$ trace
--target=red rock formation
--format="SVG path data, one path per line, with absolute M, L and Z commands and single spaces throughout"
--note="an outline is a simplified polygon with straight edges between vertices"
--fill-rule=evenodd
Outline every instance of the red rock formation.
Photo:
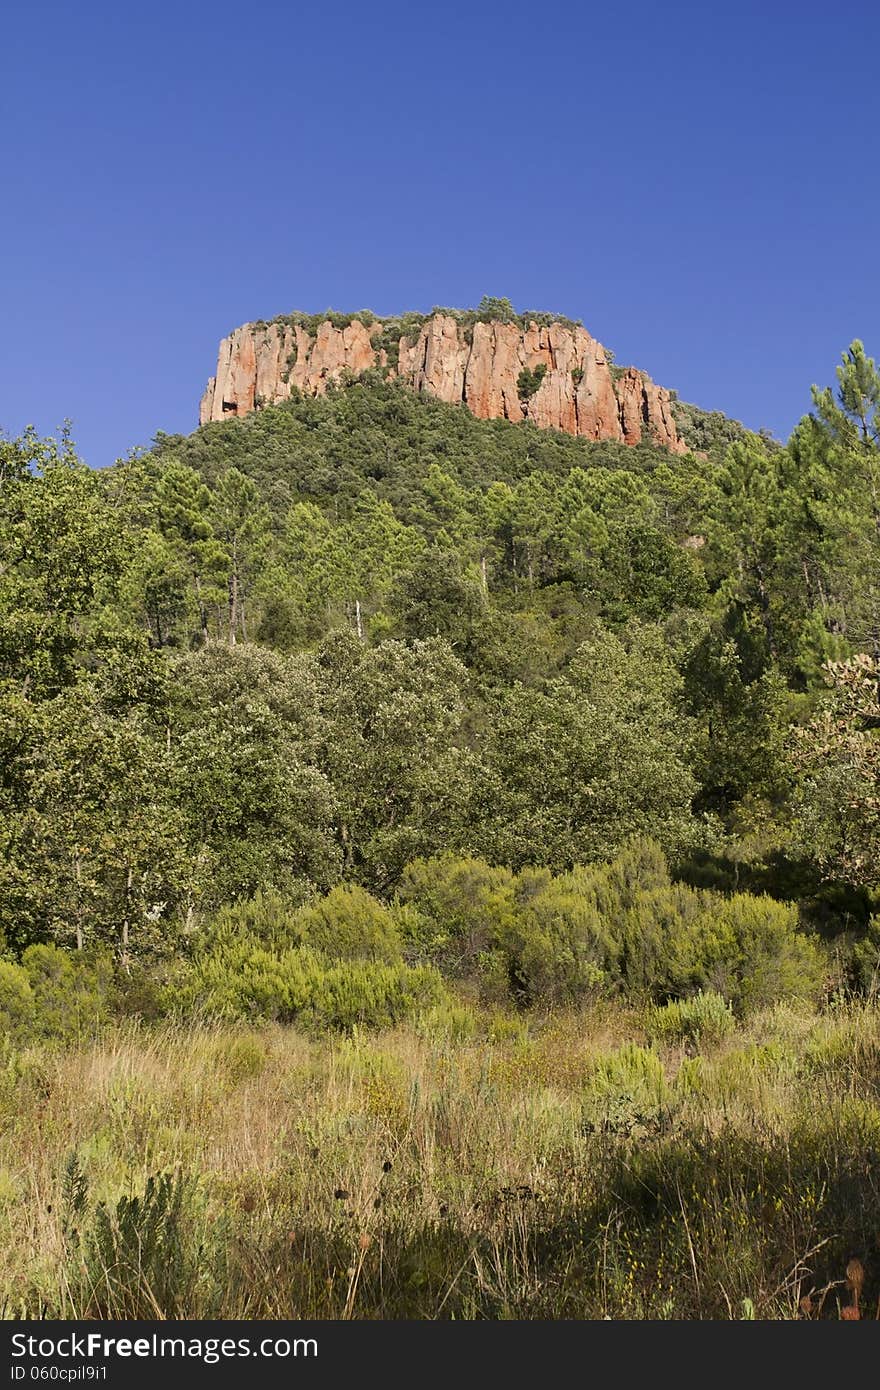
M 548 326 L 489 322 L 461 323 L 451 314 L 436 313 L 425 320 L 415 337 L 399 336 L 397 369 L 386 368 L 412 388 L 450 403 L 464 403 L 478 418 L 528 419 L 540 428 L 553 429 L 595 440 L 609 439 L 637 445 L 644 437 L 677 453 L 687 452 L 675 429 L 669 393 L 630 367 L 613 380 L 603 347 L 584 329 L 555 321 Z M 221 343 L 216 376 L 210 380 L 199 410 L 201 425 L 286 399 L 293 388 L 307 394 L 322 394 L 329 382 L 388 363 L 375 341 L 394 321 L 365 324 L 355 318 L 341 329 L 324 320 L 313 337 L 302 325 L 283 322 L 244 325 Z M 529 398 L 521 399 L 518 380 L 524 368 L 533 371 L 545 369 L 539 386 Z
M 620 420 L 624 442 L 630 445 L 638 444 L 642 437 L 644 394 L 641 374 L 634 368 L 627 368 L 616 383 L 616 392 L 619 404 Z
M 580 367 L 582 375 L 576 389 L 577 434 L 593 440 L 609 439 L 623 440 L 623 432 L 620 417 L 620 406 L 602 345 L 591 339 L 585 348 Z
M 656 385 L 636 369 L 631 367 L 625 370 L 616 383 L 616 390 L 620 411 L 620 420 L 625 444 L 636 445 L 645 437 L 650 442 L 667 448 L 674 453 L 687 453 L 687 447 L 678 437 L 671 409 L 671 398 L 668 391 Z
M 427 320 L 413 345 L 406 337 L 400 339 L 398 374 L 416 389 L 451 403 L 460 402 L 463 397 L 463 388 L 468 355 L 467 344 L 459 339 L 459 325 L 451 315 L 436 314 Z

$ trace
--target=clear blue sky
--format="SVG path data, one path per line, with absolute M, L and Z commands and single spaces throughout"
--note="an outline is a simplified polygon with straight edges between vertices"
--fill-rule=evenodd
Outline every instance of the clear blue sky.
M 4 145 L 0 258 L 0 427 L 14 433 L 29 421 L 48 434 L 68 415 L 87 461 L 101 466 L 161 431 L 190 431 L 220 337 L 245 320 L 298 309 L 371 309 L 378 313 L 476 303 L 485 292 L 579 318 L 625 362 L 634 362 L 685 398 L 785 436 L 808 407 L 810 382 L 828 383 L 844 346 L 855 336 L 880 356 L 880 180 L 877 163 L 880 9 L 875 0 L 685 0 L 544 4 L 339 0 L 333 4 L 89 0 L 80 6 L 32 0 L 4 12 L 0 128 Z

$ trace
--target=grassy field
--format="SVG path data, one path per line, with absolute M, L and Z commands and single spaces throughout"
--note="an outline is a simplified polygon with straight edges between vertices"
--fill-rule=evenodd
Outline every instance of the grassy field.
M 75 1048 L 8 1050 L 0 1068 L 0 1302 L 5 1317 L 466 1318 L 876 1318 L 880 1291 L 880 1010 L 848 1005 L 819 1014 L 780 1005 L 738 1028 L 723 1014 L 695 1029 L 675 1014 L 611 1009 L 531 1021 L 445 1009 L 415 1029 L 318 1041 L 282 1028 L 123 1027 Z

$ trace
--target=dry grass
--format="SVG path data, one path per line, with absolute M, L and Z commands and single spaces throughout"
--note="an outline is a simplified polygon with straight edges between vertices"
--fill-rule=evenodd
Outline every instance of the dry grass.
M 8 1316 L 469 1317 L 825 1317 L 854 1306 L 847 1268 L 861 1273 L 856 1304 L 870 1317 L 880 1290 L 880 1015 L 867 1006 L 818 1015 L 778 1006 L 702 1055 L 683 1045 L 648 1049 L 639 1014 L 608 1009 L 532 1022 L 481 1018 L 471 1039 L 440 1017 L 421 1029 L 321 1042 L 284 1029 L 120 1028 L 81 1050 L 32 1049 L 8 1056 L 0 1073 L 0 1303 Z M 160 1194 L 149 1183 L 160 1174 L 175 1175 Z

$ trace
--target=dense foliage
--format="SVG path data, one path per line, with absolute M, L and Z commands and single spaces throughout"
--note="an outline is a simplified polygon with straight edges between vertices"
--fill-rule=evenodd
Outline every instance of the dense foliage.
M 814 406 L 786 447 L 685 407 L 697 451 L 677 459 L 656 448 L 600 444 L 472 416 L 369 374 L 358 382 L 157 443 L 98 475 L 82 466 L 70 441 L 25 436 L 0 444 L 0 930 L 0 1011 L 14 1032 L 36 1026 L 36 999 L 69 947 L 98 974 L 81 985 L 92 1012 L 133 1005 L 132 970 L 152 971 L 155 1009 L 172 989 L 193 1009 L 348 1027 L 358 1019 L 387 1022 L 439 999 L 445 979 L 528 1008 L 625 991 L 663 1004 L 714 990 L 740 1012 L 780 995 L 873 982 L 877 932 L 868 924 L 878 883 L 879 375 L 859 342 L 844 355 L 837 391 L 814 391 Z M 274 937 L 234 916 L 255 901 L 276 903 Z

